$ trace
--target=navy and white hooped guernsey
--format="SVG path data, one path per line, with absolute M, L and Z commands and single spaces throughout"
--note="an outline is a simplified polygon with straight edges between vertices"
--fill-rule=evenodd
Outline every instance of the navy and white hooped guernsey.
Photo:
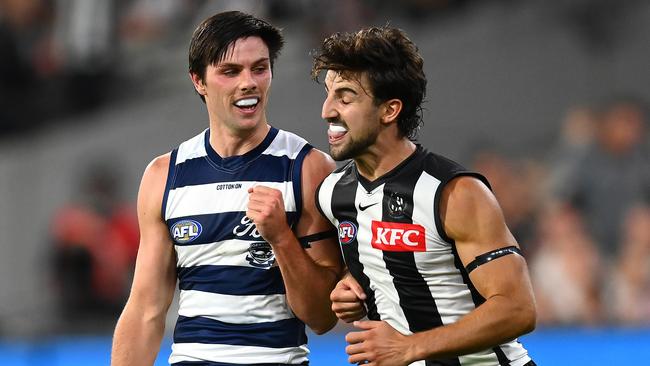
M 248 199 L 248 189 L 257 184 L 279 189 L 283 194 L 288 223 L 292 227 L 300 218 L 301 198 L 301 171 L 304 158 L 312 148 L 302 137 L 272 127 L 262 143 L 244 155 L 222 158 L 209 145 L 209 129 L 183 143 L 171 153 L 171 160 L 163 202 L 163 214 L 175 246 L 180 294 L 178 318 L 174 332 L 172 350 L 169 361 L 173 365 L 202 365 L 306 364 L 308 352 L 305 326 L 293 313 L 287 304 L 285 287 L 271 247 L 259 234 L 255 226 L 245 215 Z

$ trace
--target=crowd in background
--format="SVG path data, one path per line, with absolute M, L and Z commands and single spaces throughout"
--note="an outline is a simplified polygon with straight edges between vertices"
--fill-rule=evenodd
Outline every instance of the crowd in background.
M 500 203 L 508 224 L 526 253 L 539 309 L 539 322 L 543 324 L 586 325 L 609 324 L 650 325 L 650 152 L 648 144 L 646 104 L 632 97 L 617 97 L 595 106 L 576 106 L 567 112 L 554 147 L 543 160 L 509 156 L 489 147 L 480 149 L 473 155 L 473 168 L 487 176 Z
M 576 105 L 567 111 L 554 145 L 546 156 L 511 155 L 492 144 L 479 144 L 463 163 L 484 174 L 489 180 L 503 210 L 506 220 L 526 255 L 539 308 L 539 323 L 546 325 L 596 325 L 605 324 L 650 325 L 650 160 L 647 101 L 625 95 L 590 105 Z M 198 0 L 0 0 L 0 136 L 16 136 L 70 115 L 87 112 L 122 95 L 113 89 L 113 84 L 129 82 L 119 74 L 120 52 L 141 43 L 161 41 L 171 31 L 193 25 L 195 14 L 215 4 Z M 70 317 L 71 329 L 80 319 L 69 314 L 86 313 L 90 319 L 102 314 L 108 319 L 106 329 L 110 328 L 127 296 L 138 240 L 133 203 L 124 203 L 117 188 L 119 175 L 101 163 L 80 179 L 79 199 L 58 211 L 52 219 L 51 237 L 53 286 L 57 289 L 62 317 Z M 387 1 L 335 1 L 331 7 L 322 2 L 306 0 L 284 1 L 263 1 L 269 17 L 273 19 L 300 17 L 315 40 L 328 33 L 353 29 L 381 8 L 396 12 Z M 461 9 L 471 1 L 419 1 L 399 2 L 402 15 L 419 19 Z M 251 2 L 253 9 L 259 13 L 259 2 Z

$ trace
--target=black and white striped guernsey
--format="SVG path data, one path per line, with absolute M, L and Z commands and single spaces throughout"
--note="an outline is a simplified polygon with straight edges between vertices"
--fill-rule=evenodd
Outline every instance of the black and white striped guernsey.
M 333 172 L 319 185 L 317 202 L 321 212 L 339 229 L 339 242 L 349 271 L 365 290 L 367 297 L 368 318 L 372 320 L 384 320 L 403 334 L 411 334 L 455 322 L 485 301 L 473 286 L 457 254 L 454 243 L 444 232 L 438 212 L 442 188 L 453 178 L 462 175 L 473 176 L 488 184 L 483 176 L 465 169 L 457 163 L 427 151 L 419 145 L 414 153 L 393 170 L 371 183 L 360 175 L 353 161 Z M 439 365 L 502 365 L 521 366 L 530 361 L 527 352 L 516 339 L 493 348 L 472 354 L 446 359 L 421 361 L 411 364 L 420 366 Z
M 180 292 L 178 318 L 174 332 L 172 350 L 169 361 L 173 365 L 223 366 L 228 365 L 306 364 L 308 352 L 305 325 L 294 315 L 287 302 L 284 284 L 271 247 L 263 239 L 252 222 L 245 216 L 248 200 L 248 188 L 262 184 L 282 191 L 288 225 L 292 226 L 299 220 L 302 203 L 301 174 L 304 158 L 312 147 L 303 139 L 289 132 L 271 128 L 266 137 L 258 146 L 243 155 L 221 158 L 212 148 L 209 142 L 209 129 L 182 144 L 172 152 L 167 183 L 163 200 L 163 217 L 170 231 L 176 253 L 178 284 Z

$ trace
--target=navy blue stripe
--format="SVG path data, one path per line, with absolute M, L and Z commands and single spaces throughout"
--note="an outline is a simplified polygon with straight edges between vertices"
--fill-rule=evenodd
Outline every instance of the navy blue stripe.
M 267 269 L 234 266 L 212 265 L 199 266 L 186 268 L 178 268 L 179 289 L 184 290 L 193 290 L 230 295 L 264 295 L 285 294 L 286 292 L 279 267 L 274 267 Z
M 245 216 L 245 212 L 227 212 L 223 213 L 185 216 L 168 219 L 167 224 L 169 228 L 173 227 L 175 223 L 185 220 L 195 220 L 201 224 L 202 230 L 200 234 L 195 239 L 188 243 L 174 243 L 177 245 L 197 245 L 233 239 L 246 240 L 258 242 L 264 241 L 255 229 L 254 225 L 249 223 L 243 225 L 242 220 Z M 296 219 L 297 214 L 294 212 L 286 212 L 287 222 L 291 222 Z
M 295 204 L 296 204 L 297 220 L 300 216 L 302 211 L 302 172 L 304 160 L 307 154 L 312 150 L 312 145 L 306 144 L 301 150 L 293 162 L 291 169 L 291 179 L 293 184 Z M 297 222 L 289 222 L 291 228 Z
M 178 149 L 176 148 L 171 152 L 170 156 L 170 160 L 166 182 L 165 189 L 162 202 L 161 212 L 161 216 L 164 221 L 166 214 L 166 208 L 168 196 L 174 181 L 176 171 L 175 169 L 175 165 Z
M 237 181 L 286 182 L 290 180 L 290 166 L 294 161 L 287 156 L 260 155 L 250 164 L 235 171 L 230 171 L 218 166 L 204 157 L 199 158 L 189 159 L 178 165 L 176 169 L 177 173 L 173 188 L 215 183 L 230 183 Z
M 174 343 L 192 343 L 215 344 L 277 348 L 297 347 L 308 343 L 304 324 L 297 318 L 288 319 L 272 322 L 249 324 L 233 324 L 202 317 L 189 317 L 179 316 L 174 332 Z

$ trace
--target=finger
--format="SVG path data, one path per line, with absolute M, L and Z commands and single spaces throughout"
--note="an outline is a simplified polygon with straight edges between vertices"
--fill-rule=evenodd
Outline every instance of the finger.
M 330 295 L 330 299 L 331 301 L 335 301 L 355 303 L 359 303 L 361 302 L 357 295 L 353 292 L 349 290 L 341 289 L 334 289 Z
M 348 362 L 352 364 L 355 364 L 366 365 L 368 354 L 364 353 L 358 353 L 360 354 L 351 355 L 348 358 Z
M 354 327 L 365 330 L 369 330 L 373 329 L 377 327 L 383 322 L 379 321 L 376 321 L 368 320 L 366 321 L 355 321 L 353 324 Z
M 358 300 L 354 301 L 333 301 L 332 304 L 332 310 L 336 311 L 340 311 L 344 312 L 349 311 L 359 311 L 364 308 Z
M 351 355 L 363 354 L 365 351 L 364 345 L 363 343 L 359 343 L 357 344 L 350 344 L 346 346 L 345 351 L 348 355 L 353 356 Z
M 356 332 L 351 332 L 347 333 L 345 337 L 345 341 L 350 344 L 353 344 L 360 343 L 366 340 L 367 336 L 368 336 L 368 332 L 362 331 L 354 331 Z
M 354 313 L 346 313 L 340 314 L 336 313 L 337 317 L 341 320 L 348 324 L 361 319 L 365 316 L 365 312 L 358 312 Z
M 366 295 L 363 289 L 359 284 L 357 281 L 350 277 L 349 276 L 346 280 L 346 285 L 351 291 L 355 293 L 355 294 L 359 299 L 364 300 L 366 299 Z
M 256 219 L 256 215 L 257 215 L 256 211 L 250 209 L 250 206 L 249 208 L 245 214 L 251 222 L 255 223 Z

